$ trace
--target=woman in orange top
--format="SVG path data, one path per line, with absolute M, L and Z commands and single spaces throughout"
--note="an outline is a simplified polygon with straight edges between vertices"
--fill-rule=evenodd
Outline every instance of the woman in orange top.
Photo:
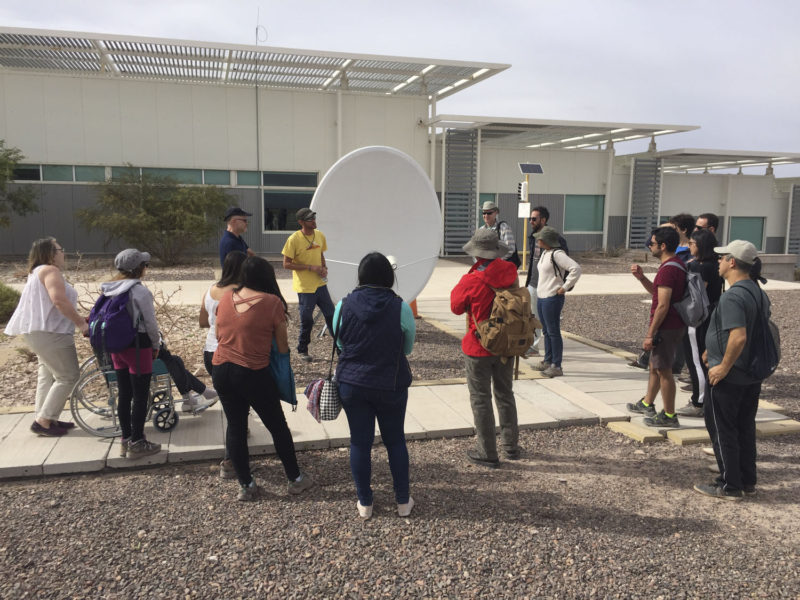
M 259 496 L 259 490 L 250 472 L 247 438 L 247 419 L 250 406 L 254 409 L 272 436 L 275 448 L 289 480 L 288 487 L 290 493 L 298 494 L 312 486 L 311 478 L 299 470 L 292 438 L 281 407 L 277 387 L 269 368 L 273 335 L 280 352 L 288 352 L 287 306 L 278 286 L 273 267 L 261 257 L 248 257 L 242 265 L 240 286 L 226 293 L 219 302 L 216 320 L 218 346 L 214 354 L 212 379 L 227 419 L 226 448 L 241 486 L 238 501 L 253 501 Z

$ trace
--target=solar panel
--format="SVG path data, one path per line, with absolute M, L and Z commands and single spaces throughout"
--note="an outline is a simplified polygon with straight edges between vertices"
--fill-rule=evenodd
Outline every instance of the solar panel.
M 541 164 L 531 163 L 519 163 L 519 168 L 522 174 L 543 174 L 543 170 Z

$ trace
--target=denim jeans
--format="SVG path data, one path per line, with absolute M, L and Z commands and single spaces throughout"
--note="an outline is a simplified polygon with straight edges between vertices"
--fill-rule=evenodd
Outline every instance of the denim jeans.
M 356 386 L 341 382 L 338 386 L 342 405 L 348 420 L 351 435 L 350 454 L 350 463 L 358 500 L 363 507 L 373 505 L 373 492 L 371 486 L 371 453 L 374 437 L 376 417 L 392 474 L 395 497 L 397 504 L 406 504 L 409 498 L 409 460 L 404 431 L 404 423 L 408 394 L 408 389 L 404 388 L 398 391 L 388 391 Z
M 315 306 L 319 307 L 325 319 L 329 331 L 332 336 L 333 328 L 332 321 L 335 309 L 326 285 L 322 285 L 313 293 L 298 293 L 299 309 L 301 325 L 297 349 L 298 353 L 307 353 L 311 337 L 311 333 L 313 326 L 313 313 Z
M 277 387 L 267 366 L 256 371 L 233 363 L 224 363 L 213 367 L 213 382 L 228 422 L 226 436 L 226 453 L 231 459 L 240 484 L 247 485 L 252 481 L 249 462 L 249 451 L 247 441 L 247 425 L 249 409 L 251 405 L 271 435 L 278 456 L 289 480 L 295 480 L 300 474 L 291 433 L 289 429 L 279 400 Z
M 543 327 L 543 334 L 545 342 L 545 352 L 544 361 L 557 367 L 561 367 L 563 355 L 563 342 L 560 329 L 560 318 L 565 300 L 565 295 L 556 295 L 551 297 L 538 299 L 538 310 Z

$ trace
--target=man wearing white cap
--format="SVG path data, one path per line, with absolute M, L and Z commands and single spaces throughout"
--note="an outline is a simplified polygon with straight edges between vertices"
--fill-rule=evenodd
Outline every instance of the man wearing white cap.
M 506 221 L 498 221 L 499 211 L 497 204 L 491 201 L 487 201 L 483 203 L 482 212 L 484 224 L 480 229 L 493 229 L 497 234 L 499 239 L 509 250 L 502 258 L 507 261 L 513 263 L 518 269 L 521 264 L 516 248 L 515 240 L 512 228 Z
M 749 362 L 754 330 L 760 310 L 767 319 L 770 314 L 770 300 L 751 276 L 751 269 L 758 260 L 756 247 L 748 241 L 734 240 L 726 246 L 713 248 L 719 257 L 719 272 L 730 287 L 721 297 L 711 317 L 707 334 L 705 359 L 709 368 L 708 377 L 711 388 L 710 398 L 705 409 L 705 422 L 711 438 L 720 475 L 713 483 L 693 486 L 699 493 L 721 499 L 739 500 L 746 494 L 754 494 L 756 482 L 756 429 L 755 420 L 762 381 L 749 372 Z

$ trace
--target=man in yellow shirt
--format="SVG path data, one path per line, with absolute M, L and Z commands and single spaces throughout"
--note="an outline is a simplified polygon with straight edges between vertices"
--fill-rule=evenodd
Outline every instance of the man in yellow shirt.
M 324 317 L 329 331 L 333 330 L 332 322 L 334 307 L 326 285 L 327 271 L 324 254 L 327 249 L 326 239 L 323 233 L 316 229 L 316 213 L 307 208 L 302 208 L 297 211 L 297 219 L 301 229 L 292 234 L 287 240 L 282 250 L 284 268 L 293 271 L 293 290 L 298 292 L 301 326 L 297 348 L 298 353 L 305 362 L 312 362 L 308 350 L 313 324 L 313 310 L 318 305 Z

